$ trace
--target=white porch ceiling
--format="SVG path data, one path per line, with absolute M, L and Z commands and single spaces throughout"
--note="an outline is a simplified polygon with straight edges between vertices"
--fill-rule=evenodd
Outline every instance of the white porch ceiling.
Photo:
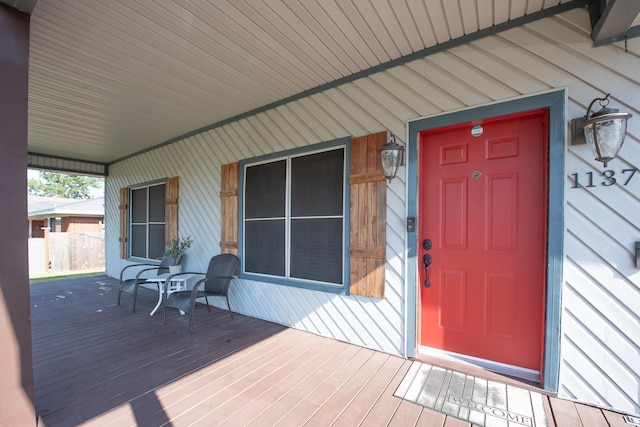
M 494 26 L 571 2 L 567 0 L 208 0 L 179 1 L 79 0 L 38 0 L 32 13 L 31 23 L 28 151 L 35 153 L 103 163 L 109 163 L 197 130 L 429 48 Z

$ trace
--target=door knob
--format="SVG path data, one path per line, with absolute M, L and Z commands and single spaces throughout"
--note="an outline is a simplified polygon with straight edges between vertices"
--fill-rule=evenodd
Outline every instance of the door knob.
M 425 278 L 424 287 L 429 288 L 431 284 L 429 278 L 428 274 L 429 266 L 431 265 L 432 261 L 432 256 L 429 254 L 425 254 L 423 257 L 423 262 L 425 266 Z

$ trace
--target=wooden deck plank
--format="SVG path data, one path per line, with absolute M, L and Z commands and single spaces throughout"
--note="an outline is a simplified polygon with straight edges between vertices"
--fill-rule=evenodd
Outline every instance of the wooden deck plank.
M 66 426 L 203 426 L 328 425 L 462 427 L 471 424 L 392 395 L 405 378 L 405 392 L 410 393 L 407 374 L 415 362 L 237 314 L 232 320 L 224 310 L 201 308 L 196 314 L 193 336 L 187 333 L 187 318 L 173 312 L 165 326 L 160 315 L 148 316 L 157 299 L 157 292 L 141 289 L 137 313 L 131 313 L 131 301 L 125 297 L 121 306 L 117 306 L 117 281 L 104 277 L 54 282 L 31 287 L 33 356 L 36 407 L 41 425 L 49 427 Z M 549 426 L 626 426 L 621 414 L 544 395 L 530 394 L 537 426 L 549 420 Z M 522 412 L 519 399 L 526 398 L 512 379 L 501 384 L 492 376 L 491 387 L 509 387 L 508 402 L 490 401 L 497 406 L 507 403 L 510 410 Z M 455 389 L 467 398 L 478 398 L 465 382 L 464 389 Z M 486 426 L 501 420 L 491 419 Z
M 235 351 L 251 342 L 251 340 L 243 340 L 241 336 L 233 340 L 230 334 L 239 334 L 241 330 L 236 330 L 226 334 L 222 334 L 218 336 L 222 344 L 217 346 L 214 353 L 204 348 L 204 344 L 191 343 L 183 348 L 178 348 L 167 346 L 164 353 L 160 354 L 149 353 L 144 359 L 134 355 L 131 359 L 129 364 L 116 364 L 116 368 L 101 368 L 92 375 L 92 381 L 97 386 L 108 387 L 108 384 L 119 378 L 124 381 L 132 382 L 136 381 L 135 373 L 149 369 L 162 370 L 169 378 L 173 378 L 172 371 L 177 369 L 183 371 L 190 369 L 195 369 L 215 359 Z M 95 354 L 95 362 L 88 364 L 84 364 L 73 361 L 68 363 L 73 363 L 72 368 L 78 372 L 83 374 L 86 370 L 95 369 L 97 364 L 108 365 L 108 359 L 101 359 L 98 354 Z M 56 387 L 63 386 L 78 380 L 74 376 L 68 375 L 73 378 L 67 378 L 61 383 L 51 384 Z M 124 359 L 123 355 L 115 354 L 111 357 Z M 101 351 L 96 349 L 92 354 Z M 103 353 L 111 354 L 103 349 Z M 83 393 L 85 399 L 89 396 Z M 149 343 L 144 341 L 143 345 Z
M 347 381 L 305 422 L 311 425 L 332 425 L 341 414 L 350 406 L 352 401 L 363 389 L 369 382 L 373 378 L 377 375 L 380 368 L 392 356 L 379 352 L 374 352 L 372 356 Z M 288 426 L 288 417 L 284 417 L 283 423 Z
M 353 369 L 353 358 L 360 359 L 365 353 L 359 349 L 343 348 L 341 352 L 334 357 L 330 362 L 322 365 L 295 385 L 284 383 L 285 387 L 279 387 L 276 393 L 271 395 L 267 405 L 263 409 L 260 413 L 251 412 L 252 418 L 248 419 L 244 416 L 234 420 L 234 425 L 275 425 L 283 417 L 295 408 L 301 402 L 305 401 L 309 404 L 317 402 L 319 400 L 312 400 L 311 396 L 318 394 L 320 401 L 323 401 L 322 394 L 318 390 L 323 383 L 329 378 L 334 376 L 337 380 L 345 372 Z
M 601 410 L 598 408 L 580 404 L 574 404 L 583 425 L 587 425 L 595 427 L 609 427 L 609 424 Z
M 630 426 L 624 419 L 622 414 L 613 411 L 603 410 L 603 413 L 610 427 L 628 427 Z M 638 417 L 636 414 L 636 418 Z
M 553 414 L 553 418 L 556 424 L 556 425 L 564 427 L 579 427 L 583 426 L 575 406 L 575 404 L 569 401 L 556 398 L 550 398 L 550 403 Z
M 295 338 L 283 332 L 268 338 L 243 349 L 235 353 L 230 357 L 218 360 L 213 364 L 209 364 L 197 372 L 197 376 L 190 375 L 172 382 L 157 392 L 159 399 L 171 398 L 173 394 L 178 393 L 183 398 L 199 391 L 201 386 L 209 386 L 212 381 L 229 374 L 242 375 L 235 372 L 244 370 L 248 366 L 254 366 L 261 359 L 269 360 L 268 357 L 282 354 L 286 355 L 295 343 Z
M 410 393 L 409 399 L 414 400 L 410 399 L 415 395 L 416 397 L 420 392 L 420 390 L 412 390 L 412 386 L 417 375 L 428 375 L 430 369 L 430 365 L 424 365 L 420 363 L 412 363 L 407 373 L 402 381 L 395 391 L 395 395 L 402 398 L 406 398 L 407 394 Z
M 211 410 L 237 395 L 247 383 L 251 383 L 258 380 L 265 372 L 263 368 L 268 372 L 278 369 L 280 357 L 285 359 L 295 352 L 300 351 L 301 347 L 292 340 L 287 342 L 274 344 L 272 348 L 264 349 L 250 360 L 241 361 L 227 365 L 226 369 L 215 369 L 210 375 L 206 371 L 198 373 L 199 378 L 190 384 L 190 390 L 180 390 L 180 402 L 172 404 L 168 402 L 175 401 L 175 397 L 169 397 L 165 410 L 169 412 L 172 420 L 181 420 L 186 423 L 191 423 L 189 410 L 196 402 L 201 410 Z
M 297 371 L 309 369 L 313 363 L 305 363 L 301 361 L 309 361 L 320 364 L 322 359 L 332 354 L 325 351 L 321 347 L 320 351 L 314 346 L 307 346 L 306 350 L 300 353 L 298 358 L 291 358 L 287 360 L 278 357 L 279 366 L 277 370 L 272 371 L 253 382 L 245 382 L 244 387 L 233 397 L 206 414 L 203 414 L 191 424 L 195 426 L 200 425 L 206 426 L 211 425 L 211 419 L 222 425 L 233 425 L 233 419 L 241 412 L 250 411 L 262 402 L 271 400 L 276 395 L 284 393 L 287 387 L 282 387 L 280 392 L 275 391 L 278 384 L 288 380 L 290 376 L 296 375 Z M 261 366 L 258 371 L 264 373 L 264 367 Z M 327 350 L 333 346 L 327 346 Z
M 349 404 L 347 408 L 340 414 L 333 424 L 334 427 L 349 427 L 359 425 L 372 410 L 383 395 L 385 390 L 392 382 L 394 378 L 404 364 L 404 360 L 398 357 L 389 357 L 365 386 Z
M 446 416 L 445 414 L 427 409 L 423 409 L 418 420 L 416 424 L 417 426 L 432 427 L 439 427 L 444 426 L 445 421 L 451 417 Z
M 237 353 L 231 358 L 223 359 L 183 376 L 160 388 L 152 391 L 157 401 L 161 403 L 161 410 L 151 401 L 145 405 L 137 398 L 131 403 L 136 405 L 137 414 L 152 423 L 159 425 L 163 418 L 171 419 L 189 410 L 195 405 L 200 405 L 205 399 L 218 399 L 223 389 L 229 383 L 234 384 L 229 378 L 241 378 L 246 376 L 246 368 L 261 359 L 272 360 L 283 352 L 296 350 L 293 337 L 279 334 L 249 348 L 244 349 Z
M 543 396 L 543 397 L 542 401 L 545 413 L 545 416 L 549 426 L 556 426 L 555 422 L 552 409 L 551 406 L 550 396 Z
M 367 415 L 361 424 L 362 427 L 371 427 L 383 425 L 388 425 L 393 418 L 400 404 L 403 400 L 393 395 L 412 365 L 412 361 L 405 360 L 400 368 L 394 377 L 388 385 L 374 406 Z
M 204 356 L 212 360 L 226 356 L 287 328 L 245 317 L 236 326 L 223 315 L 224 324 L 210 328 L 212 341 L 203 340 L 204 335 L 195 330 L 193 337 L 187 334 L 186 325 L 163 326 L 160 318 L 152 318 L 146 313 L 131 313 L 130 309 L 116 305 L 113 291 L 106 302 L 103 294 L 102 305 L 92 305 L 92 299 L 97 297 L 95 286 L 70 284 L 66 289 L 72 293 L 63 301 L 53 298 L 55 309 L 41 313 L 34 309 L 33 320 L 57 325 L 63 331 L 76 330 L 75 334 L 34 334 L 33 342 L 48 342 L 53 350 L 60 349 L 56 366 L 56 356 L 43 356 L 52 362 L 48 373 L 34 370 L 38 413 L 51 424 L 78 423 L 102 413 L 107 408 L 114 408 L 145 392 L 156 388 L 205 363 Z M 164 357 L 179 352 L 189 355 L 196 363 L 192 365 L 177 363 L 178 370 L 161 365 Z M 86 300 L 92 312 L 100 312 L 105 316 L 96 317 L 88 316 L 82 308 Z M 94 344 L 96 337 L 103 337 L 102 345 Z M 45 288 L 37 288 L 32 291 L 36 295 Z M 205 322 L 217 321 L 215 315 Z M 83 408 L 72 412 L 66 408 Z M 127 336 L 138 336 L 133 341 Z M 113 329 L 118 329 L 117 334 L 113 336 Z M 254 333 L 247 335 L 247 329 Z M 145 354 L 141 360 L 139 354 Z
M 286 405 L 282 405 L 284 399 L 271 407 L 248 425 L 259 426 L 280 424 L 285 425 L 302 425 L 341 387 L 371 358 L 374 352 L 367 349 L 361 348 L 351 357 L 344 361 L 341 365 L 333 367 L 319 380 L 315 388 L 307 389 L 293 395 L 289 393 L 294 398 L 286 400 Z
M 137 367 L 137 371 L 126 375 L 119 373 L 112 377 L 110 372 L 101 376 L 99 367 L 93 369 L 97 371 L 92 379 L 94 382 L 91 387 L 67 392 L 63 398 L 57 397 L 63 404 L 74 405 L 84 405 L 88 410 L 94 405 L 99 408 L 111 405 L 111 402 L 119 402 L 128 401 L 144 393 L 150 389 L 156 389 L 185 374 L 201 368 L 205 364 L 223 357 L 228 354 L 236 352 L 254 340 L 238 337 L 234 345 L 230 344 L 218 347 L 214 352 L 202 345 L 197 345 L 184 349 L 166 348 L 165 353 L 156 354 L 157 359 L 155 363 Z M 152 372 L 152 382 L 140 379 L 139 375 L 147 372 Z M 185 358 L 186 353 L 194 356 L 192 361 Z M 90 377 L 90 368 L 86 367 L 86 376 Z M 236 330 L 235 335 L 242 334 L 241 330 Z M 203 361 L 202 352 L 206 357 Z
M 321 350 L 314 348 L 317 353 L 317 357 L 299 362 L 294 370 L 274 384 L 265 384 L 263 388 L 251 389 L 242 403 L 235 405 L 236 411 L 221 421 L 225 426 L 243 426 L 255 419 L 259 418 L 260 414 L 272 406 L 275 402 L 295 396 L 298 391 L 302 393 L 316 384 L 324 374 L 323 366 L 340 362 L 343 357 L 347 356 L 342 345 L 325 345 Z M 205 421 L 202 425 L 207 425 Z
M 247 363 L 244 363 L 229 375 L 228 373 L 213 381 L 198 390 L 191 398 L 183 399 L 183 404 L 168 407 L 171 421 L 184 425 L 192 425 L 205 416 L 208 420 L 213 419 L 218 420 L 225 415 L 217 413 L 225 403 L 238 404 L 246 399 L 246 391 L 266 376 L 273 378 L 283 374 L 279 371 L 287 364 L 287 360 L 295 360 L 308 344 L 296 338 L 300 338 L 291 334 L 289 344 L 284 348 L 280 346 L 270 349 Z M 198 405 L 198 411 L 194 413 L 191 409 L 194 405 Z
M 388 424 L 389 427 L 397 427 L 416 426 L 424 409 L 423 407 L 410 402 L 405 400 L 402 400 L 392 418 Z

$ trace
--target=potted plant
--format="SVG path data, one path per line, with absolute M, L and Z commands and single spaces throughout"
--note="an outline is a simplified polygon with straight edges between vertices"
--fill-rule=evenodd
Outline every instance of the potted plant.
M 191 246 L 193 242 L 190 236 L 180 238 L 174 238 L 170 239 L 167 248 L 167 254 L 171 257 L 173 261 L 172 265 L 169 266 L 170 274 L 176 274 L 181 272 L 181 266 L 180 262 L 182 257 Z

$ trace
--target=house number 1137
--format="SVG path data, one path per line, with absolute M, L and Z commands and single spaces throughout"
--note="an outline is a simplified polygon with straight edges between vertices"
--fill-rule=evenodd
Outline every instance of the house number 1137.
M 577 173 L 574 173 L 570 175 L 573 181 L 573 184 L 571 188 L 581 188 L 579 187 L 589 188 L 596 187 L 598 184 L 604 186 L 611 186 L 619 182 L 624 186 L 627 186 L 638 170 L 637 168 L 630 168 L 628 169 L 623 169 L 619 175 L 616 175 L 616 171 L 612 170 L 605 170 L 599 174 L 601 176 L 594 176 L 594 172 L 589 172 L 581 174 Z

